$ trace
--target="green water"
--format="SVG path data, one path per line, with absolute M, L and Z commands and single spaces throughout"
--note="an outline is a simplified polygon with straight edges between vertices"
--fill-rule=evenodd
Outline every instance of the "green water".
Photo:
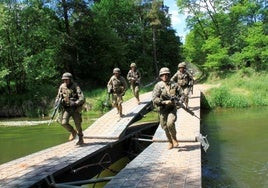
M 206 153 L 202 153 L 203 163 L 202 165 L 203 187 L 222 187 L 261 188 L 268 187 L 268 107 L 262 107 L 258 108 L 254 108 L 230 110 L 231 109 L 223 110 L 219 110 L 202 114 L 202 130 L 204 134 L 208 135 L 208 139 L 210 144 L 210 147 Z
M 14 126 L 10 127 L 6 126 L 0 126 L 0 164 L 19 158 L 44 149 L 57 145 L 64 143 L 68 141 L 69 134 L 60 124 L 54 123 L 49 126 L 45 124 L 30 126 Z M 82 125 L 83 129 L 86 129 L 89 125 L 89 124 L 93 122 L 92 120 L 88 120 L 84 118 L 85 119 Z M 72 126 L 73 124 L 72 120 L 71 122 Z M 14 121 L 14 119 L 11 120 Z
M 63 128 L 59 126 L 48 126 L 46 124 L 42 125 L 22 127 L 0 127 L 0 152 L 1 150 L 0 157 L 0 164 L 10 161 L 37 151 L 66 142 L 68 135 L 67 131 L 63 130 Z

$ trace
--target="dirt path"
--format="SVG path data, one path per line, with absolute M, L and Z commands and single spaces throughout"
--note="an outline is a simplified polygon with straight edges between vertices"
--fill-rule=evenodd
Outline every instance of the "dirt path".
M 32 126 L 42 124 L 48 124 L 50 120 L 43 120 L 39 121 L 2 121 L 0 122 L 0 126 Z
M 211 88 L 215 87 L 219 87 L 221 85 L 219 84 L 197 84 L 193 86 L 197 88 L 202 92 L 204 92 Z

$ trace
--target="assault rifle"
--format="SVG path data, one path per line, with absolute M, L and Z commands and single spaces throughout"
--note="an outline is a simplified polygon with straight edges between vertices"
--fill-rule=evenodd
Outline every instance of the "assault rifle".
M 182 101 L 183 101 L 182 99 L 177 96 L 169 96 L 164 98 L 167 98 L 167 100 L 171 100 L 177 107 L 181 107 L 182 108 L 187 112 L 193 116 L 199 119 L 201 119 L 196 115 L 195 114 L 195 113 L 189 109 L 184 106 Z
M 57 112 L 61 106 L 61 102 L 62 98 L 61 96 L 58 100 L 57 98 L 57 102 L 56 100 L 55 105 L 53 113 L 52 113 L 50 121 L 48 125 L 49 126 L 52 122 Z
M 106 99 L 103 103 L 103 106 L 109 108 L 109 110 L 112 106 L 110 100 L 110 94 L 112 93 L 110 90 L 108 93 L 107 91 Z
M 190 93 L 193 94 L 193 86 L 194 88 L 193 84 L 191 84 L 189 85 Z

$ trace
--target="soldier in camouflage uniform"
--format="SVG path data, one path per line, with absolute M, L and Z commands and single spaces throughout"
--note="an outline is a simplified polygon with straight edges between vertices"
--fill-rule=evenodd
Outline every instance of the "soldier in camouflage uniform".
M 154 106 L 156 106 L 159 111 L 160 119 L 160 124 L 161 126 L 164 130 L 167 137 L 169 143 L 168 148 L 169 149 L 173 148 L 178 146 L 178 142 L 176 136 L 176 131 L 175 124 L 177 117 L 177 108 L 174 102 L 174 101 L 171 100 L 172 96 L 176 96 L 180 98 L 183 94 L 182 91 L 176 82 L 170 81 L 170 71 L 168 68 L 164 67 L 162 69 L 161 67 L 159 74 L 161 81 L 158 82 L 155 86 L 153 90 L 152 99 Z
M 107 86 L 108 92 L 112 94 L 112 103 L 115 108 L 116 106 L 119 116 L 121 117 L 123 116 L 122 109 L 123 97 L 127 89 L 127 83 L 124 77 L 120 75 L 120 69 L 118 68 L 114 68 L 113 71 L 113 75 L 108 82 Z
M 173 81 L 177 82 L 182 89 L 184 93 L 185 97 L 184 102 L 186 106 L 186 108 L 188 108 L 188 104 L 189 98 L 190 89 L 193 85 L 193 78 L 191 74 L 187 71 L 186 70 L 186 63 L 184 62 L 178 64 L 178 71 L 172 76 L 171 81 Z
M 127 78 L 130 84 L 130 87 L 134 95 L 137 100 L 138 105 L 140 103 L 139 94 L 139 87 L 140 83 L 141 75 L 139 71 L 137 69 L 136 63 L 131 63 L 130 68 L 132 69 L 128 71 Z
M 61 124 L 65 129 L 71 133 L 69 137 L 69 141 L 74 140 L 77 134 L 79 138 L 79 139 L 77 143 L 75 144 L 80 145 L 84 144 L 83 138 L 83 134 L 81 125 L 82 121 L 81 113 L 82 107 L 83 103 L 84 104 L 85 100 L 84 96 L 80 88 L 72 79 L 72 74 L 67 72 L 62 75 L 62 77 L 63 83 L 60 85 L 56 99 L 56 101 L 60 100 L 62 108 L 61 113 L 59 120 Z M 76 130 L 69 124 L 69 120 L 71 116 L 72 117 L 74 121 L 76 129 Z

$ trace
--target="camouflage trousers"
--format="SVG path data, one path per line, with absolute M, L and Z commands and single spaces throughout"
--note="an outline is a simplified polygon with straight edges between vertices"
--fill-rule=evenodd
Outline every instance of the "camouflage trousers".
M 62 110 L 60 120 L 61 125 L 68 131 L 72 133 L 74 130 L 73 125 L 72 127 L 69 123 L 70 118 L 72 117 L 74 121 L 77 132 L 79 136 L 83 136 L 81 122 L 82 124 L 82 119 L 81 112 L 76 109 L 77 108 L 70 107 Z
M 160 124 L 164 131 L 165 131 L 168 141 L 172 143 L 172 139 L 177 141 L 176 136 L 177 131 L 176 133 L 175 123 L 177 119 L 177 114 L 176 116 L 177 111 L 176 107 L 170 110 L 160 110 Z
M 113 93 L 112 96 L 112 105 L 115 107 L 122 104 L 123 102 L 122 94 L 118 93 Z
M 130 85 L 130 87 L 132 92 L 135 97 L 135 98 L 139 99 L 139 93 L 140 87 L 139 89 L 139 84 L 134 84 L 136 83 Z
M 188 107 L 189 97 L 190 92 L 190 88 L 188 87 L 184 87 L 186 86 L 182 87 L 183 93 L 185 97 L 184 100 L 184 104 L 185 102 L 186 107 Z

